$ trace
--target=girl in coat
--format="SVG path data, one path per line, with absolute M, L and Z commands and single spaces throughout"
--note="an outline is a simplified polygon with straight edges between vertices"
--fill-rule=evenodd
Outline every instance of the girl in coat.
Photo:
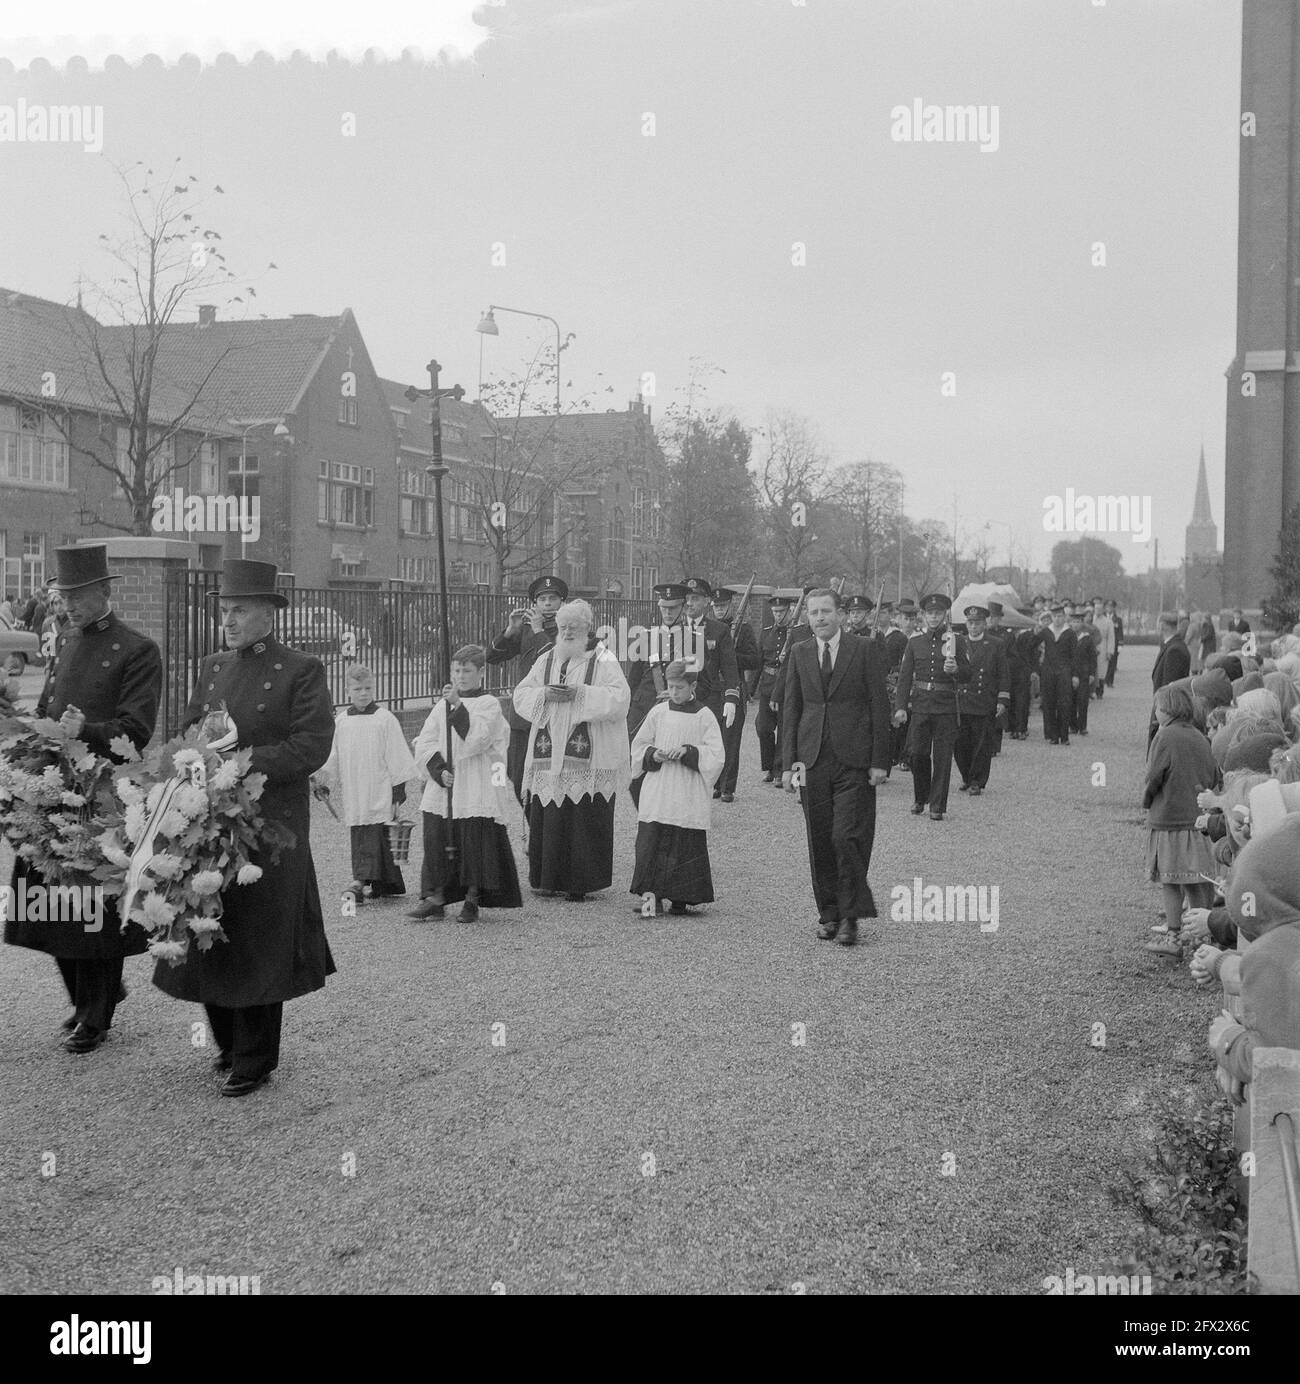
M 726 759 L 721 733 L 715 714 L 695 698 L 696 673 L 678 660 L 664 670 L 669 700 L 654 705 L 638 729 L 631 751 L 633 776 L 644 776 L 638 807 L 638 828 L 632 892 L 644 898 L 634 911 L 649 917 L 671 899 L 671 913 L 687 914 L 689 905 L 715 901 L 707 845 L 713 787 Z
M 514 800 L 506 769 L 509 728 L 496 696 L 481 686 L 486 654 L 481 646 L 469 645 L 453 654 L 450 682 L 429 715 L 415 745 L 415 762 L 427 781 L 422 800 L 424 854 L 421 879 L 421 903 L 407 915 L 415 918 L 443 917 L 446 903 L 465 900 L 457 920 L 468 923 L 478 920 L 480 907 L 515 908 L 522 906 L 518 878 L 506 825 Z
M 1209 908 L 1212 887 L 1203 878 L 1214 873 L 1214 861 L 1206 837 L 1196 830 L 1199 793 L 1218 786 L 1219 773 L 1206 738 L 1192 725 L 1194 713 L 1191 693 L 1169 684 L 1156 692 L 1154 706 L 1158 729 L 1148 751 L 1147 774 L 1143 805 L 1148 811 L 1149 830 L 1147 860 L 1149 879 L 1161 885 L 1166 923 L 1166 936 L 1147 945 L 1155 953 L 1177 957 L 1180 951 L 1174 936 L 1180 931 L 1183 908 Z

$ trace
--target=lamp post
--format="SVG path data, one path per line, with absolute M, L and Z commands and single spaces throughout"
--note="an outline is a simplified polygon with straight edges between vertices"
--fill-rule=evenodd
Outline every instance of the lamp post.
M 490 305 L 488 309 L 476 327 L 476 331 L 484 335 L 499 336 L 499 330 L 494 317 L 495 311 L 504 311 L 528 316 L 551 323 L 555 330 L 557 349 L 555 366 L 556 374 L 556 429 L 558 434 L 558 421 L 561 411 L 560 355 L 562 348 L 560 328 L 555 319 L 547 315 L 498 305 Z
M 451 652 L 443 509 L 442 482 L 450 470 L 443 462 L 441 430 L 441 398 L 449 396 L 459 401 L 464 395 L 463 387 L 439 388 L 440 363 L 432 359 L 426 367 L 430 377 L 430 387 L 424 390 L 411 385 L 405 392 L 405 397 L 412 402 L 425 397 L 431 401 L 432 464 L 425 468 L 427 474 L 433 476 L 435 487 L 436 524 L 438 550 L 441 638 L 444 676 L 450 676 Z M 431 689 L 436 697 L 438 688 Z
M 1012 558 L 1013 532 L 1011 524 L 1007 521 L 995 520 L 990 520 L 985 522 L 984 526 L 986 530 L 995 524 L 1006 527 L 1008 531 L 1008 584 L 1015 586 L 1013 565 Z

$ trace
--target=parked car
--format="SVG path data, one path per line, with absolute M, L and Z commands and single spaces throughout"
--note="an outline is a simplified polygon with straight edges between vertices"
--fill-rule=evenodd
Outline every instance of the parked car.
M 35 633 L 23 630 L 0 628 L 0 665 L 10 654 L 17 653 L 29 665 L 39 665 L 42 661 L 40 654 L 40 637 Z
M 344 622 L 337 612 L 327 607 L 301 607 L 285 609 L 280 616 L 280 636 L 290 647 L 321 657 L 355 657 L 360 650 L 362 639 L 358 631 Z

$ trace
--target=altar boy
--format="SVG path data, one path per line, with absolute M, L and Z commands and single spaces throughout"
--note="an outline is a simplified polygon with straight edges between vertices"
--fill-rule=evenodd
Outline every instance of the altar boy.
M 715 901 L 707 845 L 713 788 L 726 759 L 721 729 L 713 712 L 695 697 L 697 673 L 680 659 L 664 670 L 668 699 L 652 706 L 634 737 L 631 754 L 633 776 L 644 776 L 638 806 L 638 829 L 632 893 L 643 897 L 645 903 L 634 906 L 635 913 L 663 912 L 663 901 L 671 900 L 671 913 L 686 914 L 690 905 Z

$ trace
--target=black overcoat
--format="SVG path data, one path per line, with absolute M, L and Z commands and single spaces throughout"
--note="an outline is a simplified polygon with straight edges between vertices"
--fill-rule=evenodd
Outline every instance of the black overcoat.
M 297 845 L 282 852 L 275 866 L 259 855 L 252 860 L 263 868 L 262 878 L 251 885 L 232 885 L 223 895 L 222 927 L 230 940 L 218 940 L 204 953 L 192 941 L 186 960 L 176 967 L 162 960 L 155 967 L 154 984 L 176 998 L 235 1008 L 281 1002 L 320 989 L 335 968 L 327 942 L 310 843 L 310 775 L 326 762 L 333 742 L 334 712 L 323 666 L 318 658 L 298 652 L 269 637 L 244 649 L 213 654 L 204 659 L 186 713 L 186 726 L 196 724 L 223 701 L 239 732 L 239 748 L 253 747 L 251 770 L 268 775 L 261 801 L 264 816 L 292 830 Z
M 95 753 L 112 758 L 108 743 L 123 734 L 141 751 L 153 735 L 162 688 L 161 658 L 157 643 L 125 624 L 111 611 L 81 631 L 69 626 L 62 633 L 35 708 L 37 716 L 57 719 L 72 705 L 86 716 L 81 738 Z M 107 901 L 96 930 L 87 932 L 85 922 L 74 918 L 59 922 L 5 919 L 4 941 L 67 959 L 86 960 L 109 959 L 145 951 L 146 934 L 134 924 L 122 932 L 116 907 Z M 21 874 L 26 876 L 28 891 L 42 880 L 20 860 L 11 881 L 17 892 Z

